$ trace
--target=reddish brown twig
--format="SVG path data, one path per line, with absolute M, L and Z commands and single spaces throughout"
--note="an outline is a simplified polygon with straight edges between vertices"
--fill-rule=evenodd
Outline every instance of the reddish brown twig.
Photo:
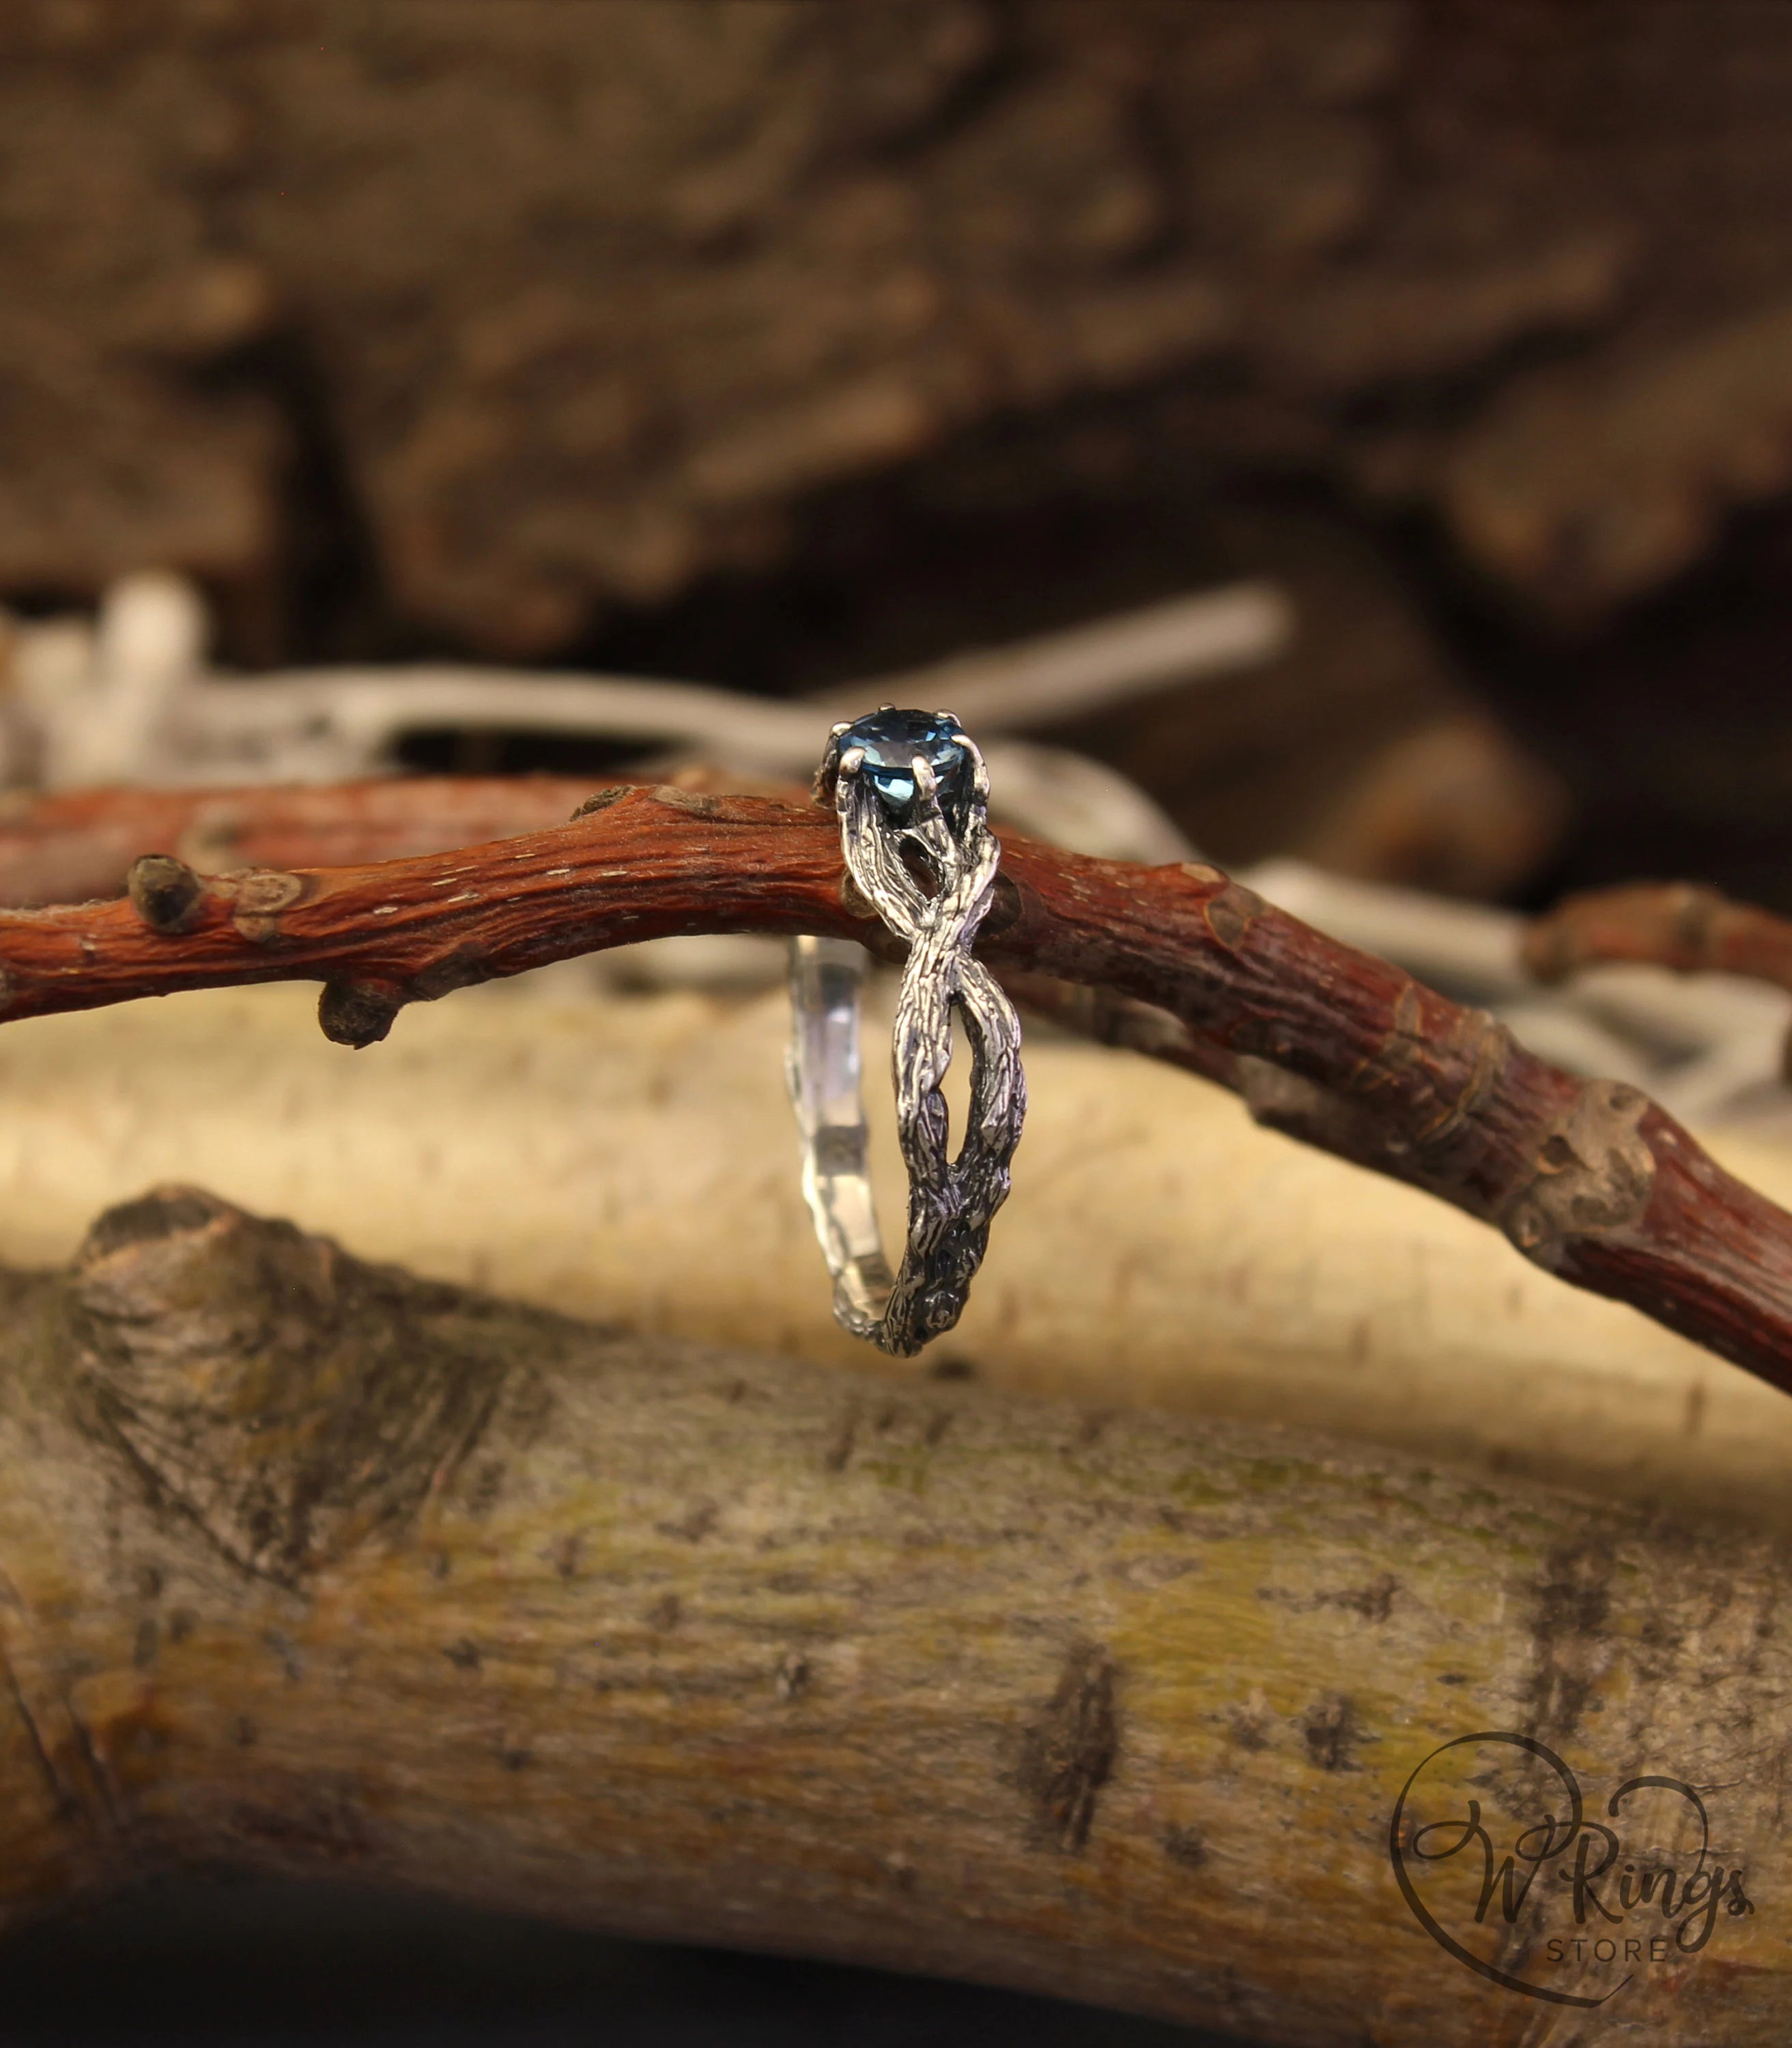
M 1792 921 L 1758 906 L 1740 903 L 1702 884 L 1635 884 L 1573 896 L 1533 921 L 1524 941 L 1523 958 L 1529 970 L 1543 982 L 1559 982 L 1583 968 L 1604 963 L 1649 964 L 1681 973 L 1722 971 L 1792 991 Z M 1781 1051 L 1782 1075 L 1792 1080 L 1792 1030 L 1788 1031 Z
M 248 867 L 349 866 L 439 851 L 556 826 L 598 785 L 592 778 L 385 778 L 335 785 L 168 790 L 126 788 L 72 791 L 19 801 L 0 819 L 0 906 L 24 907 L 123 896 L 130 865 L 145 849 L 166 850 L 202 874 Z
M 1566 1280 L 1626 1301 L 1792 1391 L 1792 1218 L 1724 1172 L 1659 1108 L 1634 1088 L 1573 1078 L 1530 1055 L 1487 1016 L 1454 1005 L 1391 964 L 1327 940 L 1204 865 L 1152 869 L 1080 857 L 1011 837 L 983 951 L 1020 989 L 1088 1030 L 1228 1081 L 1266 1121 L 1429 1191 L 1499 1227 L 1530 1256 Z M 356 1045 L 382 1038 L 402 1004 L 568 956 L 663 934 L 726 931 L 830 933 L 888 949 L 890 942 L 847 884 L 831 817 L 762 798 L 626 788 L 609 791 L 575 823 L 504 841 L 372 866 L 262 870 L 204 881 L 170 858 L 138 864 L 131 901 L 0 913 L 0 947 L 11 1017 L 95 1006 L 178 989 L 279 979 L 323 980 L 320 1018 L 329 1036 Z
M 1755 906 L 1736 902 L 1714 890 L 1693 883 L 1634 885 L 1573 896 L 1533 922 L 1525 941 L 1524 962 L 1538 979 L 1553 983 L 1586 966 L 1603 962 L 1650 963 L 1681 972 L 1719 971 L 1747 976 L 1792 990 L 1792 921 Z

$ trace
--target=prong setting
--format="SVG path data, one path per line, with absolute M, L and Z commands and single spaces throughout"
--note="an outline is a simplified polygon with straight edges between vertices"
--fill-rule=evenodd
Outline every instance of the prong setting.
M 837 787 L 841 776 L 855 773 L 869 785 L 882 812 L 899 830 L 910 830 L 928 816 L 941 820 L 955 836 L 967 830 L 977 799 L 974 786 L 975 752 L 955 722 L 936 714 L 913 709 L 892 709 L 867 715 L 832 738 L 819 789 L 824 801 L 830 782 Z M 856 748 L 861 758 L 855 770 L 851 758 Z

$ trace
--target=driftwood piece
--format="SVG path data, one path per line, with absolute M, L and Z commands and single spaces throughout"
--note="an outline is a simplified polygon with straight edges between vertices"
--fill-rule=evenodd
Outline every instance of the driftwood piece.
M 1702 1949 L 1674 1946 L 1679 1921 L 1633 1915 L 1664 1946 L 1605 2007 L 1574 2014 L 1574 2039 L 1778 2044 L 1792 2015 L 1792 1952 L 1777 1903 L 1790 1883 L 1773 1725 L 1791 1677 L 1784 1555 L 1771 1545 L 1526 1489 L 1498 1496 L 1456 1476 L 1293 1435 L 1011 1401 L 936 1382 L 903 1389 L 746 1355 L 623 1336 L 358 1263 L 327 1243 L 176 1188 L 104 1216 L 67 1272 L 7 1278 L 0 1344 L 0 1624 L 10 1705 L 0 1713 L 0 1895 L 10 1919 L 142 1871 L 200 1859 L 413 1887 L 642 1934 L 859 1959 L 1104 2000 L 1287 2043 L 1427 2047 L 1532 2041 L 1548 2007 L 1472 1974 L 1428 1937 L 1404 1903 L 1390 1862 L 1390 1820 L 1411 1773 L 1443 1743 L 1489 1728 L 1550 1744 L 1600 1802 L 1627 1776 L 1662 1771 L 1707 1787 L 1728 1887 L 1762 1908 L 1718 1915 Z M 1512 1928 L 1466 1935 L 1495 1965 L 1576 1998 L 1612 1991 L 1627 1966 L 1546 1953 L 1569 1895 L 1552 1885 Z M 1690 1864 L 1683 1835 L 1656 1828 L 1652 1852 Z
M 1261 1119 L 1441 1197 L 1500 1228 L 1529 1257 L 1563 1279 L 1623 1300 L 1782 1387 L 1792 1387 L 1792 1217 L 1723 1171 L 1672 1119 L 1632 1086 L 1578 1080 L 1531 1055 L 1484 1014 L 1451 1003 L 1394 967 L 1325 938 L 1204 863 L 1150 868 L 1076 855 L 1010 836 L 981 950 L 995 966 L 1088 987 L 1169 1013 L 1172 1038 L 1216 1046 L 1218 1076 L 1239 1087 Z M 403 1005 L 576 954 L 650 937 L 705 932 L 820 933 L 888 949 L 883 928 L 846 884 L 833 819 L 763 799 L 625 786 L 601 792 L 568 826 L 446 854 L 331 871 L 256 870 L 204 879 L 172 855 L 145 859 L 133 871 L 130 902 L 0 913 L 6 1016 L 24 1018 L 202 987 L 293 979 L 323 979 L 319 1017 L 327 1037 L 358 1046 L 383 1038 Z
M 645 1334 L 765 1350 L 840 1368 L 892 1370 L 838 1330 L 797 1170 L 793 1127 L 781 1074 L 789 1016 L 782 995 L 602 994 L 573 966 L 409 1011 L 388 1045 L 351 1061 L 320 1036 L 301 987 L 224 990 L 15 1025 L 0 1034 L 0 1243 L 14 1264 L 49 1266 L 70 1259 L 95 1212 L 160 1181 L 193 1179 L 241 1205 L 335 1237 L 360 1255 Z M 1528 1476 L 1678 1513 L 1720 1514 L 1792 1537 L 1792 1406 L 1775 1389 L 1619 1304 L 1560 1284 L 1460 1211 L 1254 1124 L 1232 1096 L 1150 1061 L 1035 1030 L 1027 1048 L 1033 1100 L 1012 1197 L 962 1323 L 923 1363 L 1009 1391 L 1251 1422 L 1286 1421 L 1477 1470 L 1492 1487 Z M 1728 1167 L 1782 1203 L 1792 1196 L 1792 1151 L 1720 1133 L 1715 1141 Z M 884 1213 L 898 1213 L 903 1189 L 890 1096 L 873 1088 L 871 1164 Z M 888 1030 L 889 982 L 874 981 L 867 1029 L 874 1043 Z

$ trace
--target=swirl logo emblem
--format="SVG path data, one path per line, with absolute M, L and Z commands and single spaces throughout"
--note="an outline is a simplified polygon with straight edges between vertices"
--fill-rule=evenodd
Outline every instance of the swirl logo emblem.
M 1705 1788 L 1666 1775 L 1635 1775 L 1619 1783 L 1594 1817 L 1573 1771 L 1551 1748 L 1526 1734 L 1491 1730 L 1460 1736 L 1433 1751 L 1410 1775 L 1394 1809 L 1388 1838 L 1393 1872 L 1406 1902 L 1424 1931 L 1449 1955 L 1494 1985 L 1552 2003 L 1580 2007 L 1600 2007 L 1654 1966 L 1685 1965 L 1711 1941 L 1721 1924 L 1753 1915 L 1740 1858 L 1714 1848 Z

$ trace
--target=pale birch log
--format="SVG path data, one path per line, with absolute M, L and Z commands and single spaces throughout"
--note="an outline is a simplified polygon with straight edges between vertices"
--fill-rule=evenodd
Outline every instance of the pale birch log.
M 876 1365 L 832 1326 L 825 1278 L 797 1189 L 794 1138 L 780 1076 L 785 1013 L 780 999 L 523 997 L 521 983 L 412 1008 L 386 1043 L 353 1054 L 322 1040 L 301 987 L 236 991 L 10 1025 L 0 1036 L 0 1254 L 17 1263 L 65 1259 L 95 1210 L 168 1177 L 196 1180 L 246 1204 L 337 1235 L 355 1251 L 630 1327 L 864 1367 Z M 1719 1510 L 1792 1532 L 1792 1402 L 1624 1307 L 1562 1288 L 1472 1220 L 1423 1196 L 1253 1127 L 1232 1096 L 1129 1056 L 1038 1038 L 1028 1048 L 1033 1104 L 1010 1202 L 961 1328 L 920 1367 L 968 1361 L 991 1383 L 1118 1404 L 1300 1422 L 1508 1472 L 1559 1479 L 1636 1501 Z M 1792 1197 L 1792 1158 L 1744 1140 L 1719 1140 L 1724 1162 L 1771 1196 Z M 901 1214 L 874 1020 L 867 1065 L 890 1218 Z
M 1043 1990 L 1195 2020 L 1291 2048 L 1533 2048 L 1538 2042 L 1779 2048 L 1792 2022 L 1792 1857 L 1781 1821 L 1792 1624 L 1786 1550 L 1759 1536 L 1675 1531 L 1625 1508 L 1507 1487 L 1268 1428 L 1092 1410 L 603 1332 L 357 1264 L 321 1242 L 176 1189 L 102 1218 L 72 1274 L 0 1277 L 0 1923 L 136 1872 L 197 1859 L 411 1887 L 638 1934 L 833 1956 Z M 1759 1907 L 1662 1966 L 1550 1968 L 1539 1952 L 1564 1895 L 1547 1886 L 1511 1930 L 1465 1930 L 1487 1958 L 1584 1998 L 1632 1980 L 1596 2011 L 1546 2006 L 1473 1976 L 1423 1934 L 1395 1887 L 1388 1825 L 1409 1773 L 1440 1745 L 1476 1728 L 1522 1729 L 1561 1750 L 1593 1798 L 1636 1772 L 1667 1771 L 1709 1788 L 1722 1858 Z

